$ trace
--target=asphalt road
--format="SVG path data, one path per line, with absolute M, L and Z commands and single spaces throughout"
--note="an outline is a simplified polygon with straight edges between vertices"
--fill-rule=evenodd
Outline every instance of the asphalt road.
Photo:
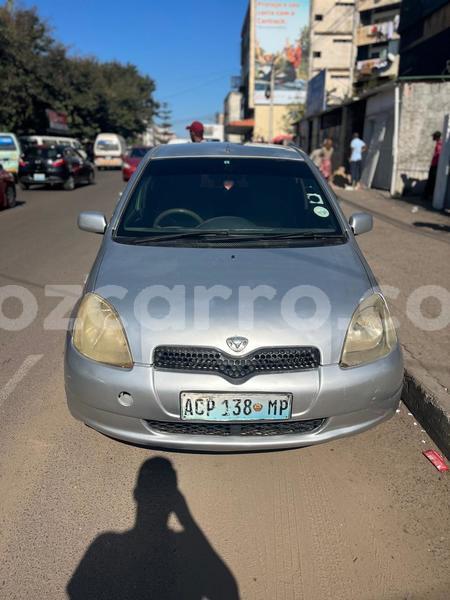
M 448 600 L 450 584 L 450 548 L 449 473 L 440 475 L 420 452 L 434 445 L 403 406 L 394 418 L 372 431 L 338 442 L 300 450 L 240 455 L 213 455 L 154 451 L 122 444 L 99 434 L 72 419 L 65 406 L 62 365 L 64 331 L 48 329 L 49 316 L 59 304 L 58 285 L 76 296 L 98 248 L 99 237 L 76 230 L 76 215 L 82 209 L 98 209 L 110 215 L 122 185 L 119 173 L 98 173 L 97 184 L 70 192 L 38 190 L 19 193 L 23 205 L 0 213 L 0 292 L 6 286 L 22 286 L 35 297 L 37 314 L 30 325 L 21 331 L 0 331 L 0 483 L 0 599 L 56 599 L 145 598 L 293 600 L 406 600 Z M 1 306 L 3 317 L 13 318 L 21 313 L 20 302 L 8 298 Z M 391 225 L 380 222 L 371 235 L 382 243 Z M 152 582 L 145 594 L 138 593 L 143 580 Z

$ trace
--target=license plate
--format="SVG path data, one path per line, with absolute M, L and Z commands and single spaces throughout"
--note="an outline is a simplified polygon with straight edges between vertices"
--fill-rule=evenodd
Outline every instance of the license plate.
M 180 398 L 180 415 L 182 420 L 223 421 L 252 421 L 285 420 L 291 418 L 292 404 L 292 394 L 251 393 L 247 394 L 222 393 L 182 392 Z
M 45 181 L 46 177 L 45 174 L 35 173 L 33 176 L 34 181 Z

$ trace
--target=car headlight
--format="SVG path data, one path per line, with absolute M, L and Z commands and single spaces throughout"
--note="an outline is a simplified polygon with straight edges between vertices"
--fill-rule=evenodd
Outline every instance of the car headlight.
M 397 343 L 397 338 L 394 326 L 384 298 L 377 293 L 362 301 L 354 313 L 347 331 L 340 362 L 341 367 L 351 367 L 371 362 L 385 356 L 390 353 Z
M 125 162 L 124 161 L 123 166 L 124 168 L 129 169 L 131 168 L 131 165 L 129 163 Z
M 113 307 L 104 299 L 93 293 L 89 293 L 84 296 L 79 307 L 73 330 L 73 344 L 80 353 L 93 360 L 110 365 L 126 368 L 131 368 L 133 364 L 130 350 L 122 324 L 119 317 Z

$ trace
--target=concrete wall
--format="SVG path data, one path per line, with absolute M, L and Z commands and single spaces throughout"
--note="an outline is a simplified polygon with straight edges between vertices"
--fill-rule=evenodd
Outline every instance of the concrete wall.
M 429 82 L 415 82 L 401 84 L 400 93 L 400 111 L 397 156 L 397 166 L 394 176 L 394 191 L 395 195 L 408 194 L 421 194 L 427 178 L 434 147 L 434 143 L 431 137 L 433 132 L 437 130 L 442 131 L 445 113 L 449 111 L 450 82 Z

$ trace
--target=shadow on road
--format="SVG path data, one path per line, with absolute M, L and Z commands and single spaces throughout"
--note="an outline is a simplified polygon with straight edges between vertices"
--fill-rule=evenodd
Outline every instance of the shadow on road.
M 430 228 L 437 231 L 448 232 L 446 233 L 450 232 L 450 225 L 440 224 L 436 223 L 420 222 L 413 222 L 414 226 L 417 227 L 426 228 Z
M 145 600 L 155 599 L 212 600 L 221 599 L 234 600 L 239 598 L 238 588 L 232 573 L 214 550 L 192 516 L 185 500 L 177 485 L 176 473 L 169 460 L 160 457 L 147 460 L 141 467 L 134 492 L 137 508 L 135 528 L 123 533 L 108 532 L 101 535 L 94 540 L 69 581 L 67 589 L 70 600 Z M 167 526 L 170 513 L 175 514 L 184 531 L 176 532 Z

